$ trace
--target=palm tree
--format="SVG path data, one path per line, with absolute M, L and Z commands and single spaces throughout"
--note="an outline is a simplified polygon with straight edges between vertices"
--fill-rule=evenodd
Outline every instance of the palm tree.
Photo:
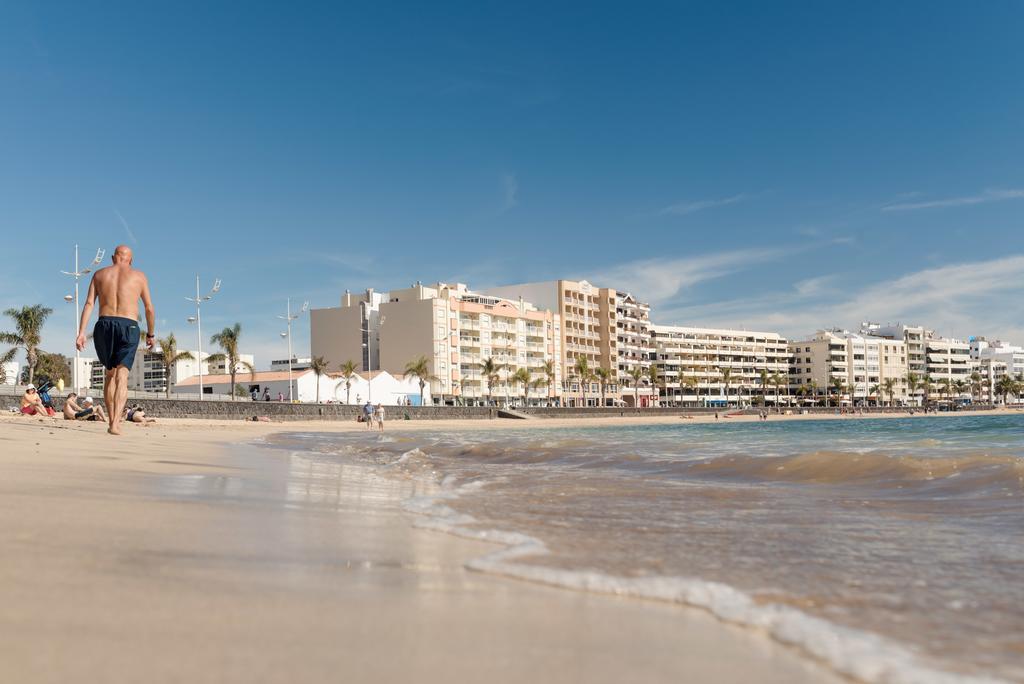
M 226 362 L 231 380 L 231 391 L 232 401 L 235 401 L 236 383 L 236 377 L 239 366 L 246 368 L 251 377 L 254 371 L 252 364 L 246 361 L 241 360 L 238 348 L 241 330 L 240 323 L 236 323 L 233 327 L 225 327 L 222 331 L 211 336 L 211 344 L 217 344 L 223 349 L 223 353 L 212 354 L 207 358 L 207 362 Z
M 679 379 L 680 389 L 682 390 L 684 386 L 688 389 L 695 389 L 699 387 L 699 379 L 694 376 L 683 376 L 681 375 Z M 698 405 L 699 403 L 699 396 L 698 398 Z
M 172 332 L 165 338 L 156 340 L 159 351 L 157 353 L 164 368 L 166 397 L 170 399 L 171 383 L 171 371 L 180 361 L 189 360 L 194 360 L 195 357 L 188 351 L 178 351 L 176 338 Z
M 889 404 L 891 408 L 894 404 L 894 397 L 896 386 L 896 380 L 893 378 L 887 378 L 883 382 L 881 388 L 882 392 L 889 395 Z
M 488 407 L 491 403 L 492 399 L 492 392 L 493 386 L 500 378 L 499 372 L 503 369 L 503 365 L 496 362 L 491 356 L 482 361 L 481 375 L 487 381 L 488 387 L 486 396 Z
M 876 406 L 881 406 L 881 400 L 880 400 L 882 389 L 882 385 L 878 383 L 874 383 L 869 388 L 869 397 L 874 395 L 876 402 Z
M 774 372 L 769 379 L 770 384 L 774 387 L 775 393 L 775 401 L 776 409 L 779 410 L 780 398 L 780 389 L 783 385 L 787 385 L 787 395 L 788 393 L 788 378 L 783 376 L 780 372 Z
M 38 348 L 41 341 L 41 330 L 46 320 L 53 310 L 38 304 L 30 306 L 24 306 L 20 309 L 10 308 L 4 311 L 4 315 L 11 317 L 15 323 L 16 333 L 0 332 L 0 343 L 15 345 L 24 349 L 26 354 L 28 377 L 28 383 L 34 382 L 34 373 L 39 360 L 39 352 Z
M 812 402 L 816 405 L 816 397 L 818 389 L 818 385 L 815 380 L 810 380 L 807 385 L 812 398 Z
M 404 370 L 404 374 L 418 379 L 420 401 L 420 405 L 423 406 L 423 395 L 425 387 L 428 382 L 433 382 L 439 379 L 430 372 L 430 363 L 426 356 L 422 355 L 407 363 Z
M 759 372 L 759 378 L 762 394 L 761 402 L 762 406 L 766 406 L 767 402 L 767 396 L 768 394 L 767 389 L 769 382 L 770 375 L 767 369 L 763 368 Z
M 811 390 L 809 386 L 805 384 L 801 384 L 796 388 L 796 393 L 799 397 L 804 398 Z
M 574 372 L 580 382 L 581 388 L 581 397 L 582 405 L 586 407 L 587 399 L 586 401 L 587 385 L 593 377 L 593 373 L 589 366 L 587 359 L 583 357 L 576 360 L 574 368 Z
M 658 379 L 658 370 L 656 365 L 653 364 L 648 367 L 647 376 L 648 374 L 648 380 L 654 394 L 653 398 L 655 401 L 657 406 L 660 406 L 661 394 L 657 387 Z
M 12 362 L 16 356 L 18 351 L 17 346 L 9 350 L 2 355 L 0 355 L 0 384 L 6 384 L 8 380 L 6 372 L 6 364 Z
M 841 403 L 843 391 L 845 390 L 846 385 L 843 379 L 839 377 L 832 377 L 829 381 L 829 387 L 826 396 L 826 407 L 830 407 L 830 399 L 832 391 L 835 391 L 838 395 L 837 402 L 837 406 Z
M 922 378 L 920 387 L 924 390 L 924 402 L 926 406 L 930 403 L 931 393 L 933 389 L 933 381 L 930 375 L 926 373 Z
M 540 385 L 548 386 L 549 392 L 549 406 L 551 402 L 551 397 L 550 390 L 554 387 L 554 383 L 556 379 L 555 361 L 549 359 L 544 362 L 542 370 L 544 377 L 536 382 Z
M 614 378 L 614 372 L 608 368 L 600 367 L 593 371 L 593 377 L 598 380 L 600 388 L 601 400 L 601 406 L 606 406 L 606 387 Z
M 626 375 L 630 379 L 625 382 L 631 383 L 634 389 L 634 407 L 639 407 L 638 398 L 640 380 L 645 377 L 645 371 L 641 366 L 637 365 L 628 370 Z
M 918 375 L 913 372 L 908 372 L 905 377 L 908 390 L 908 396 L 912 399 L 914 398 L 918 389 L 920 389 L 920 381 Z
M 982 386 L 982 375 L 977 371 L 973 371 L 970 376 L 970 382 L 969 384 L 972 401 L 980 402 Z
M 322 356 L 314 356 L 310 361 L 309 367 L 316 377 L 316 403 L 320 403 L 320 378 L 328 373 L 329 369 L 329 362 Z
M 720 375 L 725 388 L 725 393 L 726 409 L 729 405 L 729 393 L 732 377 L 732 370 L 729 368 L 720 369 Z
M 520 384 L 523 389 L 523 405 L 528 407 L 528 398 L 529 390 L 532 380 L 530 371 L 525 367 L 519 367 L 511 377 L 511 380 Z
M 355 362 L 347 359 L 340 367 L 340 376 L 344 381 L 346 392 L 346 404 L 350 404 L 350 392 L 353 379 L 356 375 L 357 368 Z
M 952 381 L 948 378 L 943 378 L 939 381 L 940 393 L 940 401 L 948 397 L 951 398 L 952 392 Z
M 1016 394 L 1019 390 L 1017 384 L 1009 374 L 1000 377 L 995 386 L 995 389 L 998 394 L 1002 396 L 1003 404 L 1006 405 L 1008 396 L 1010 393 Z

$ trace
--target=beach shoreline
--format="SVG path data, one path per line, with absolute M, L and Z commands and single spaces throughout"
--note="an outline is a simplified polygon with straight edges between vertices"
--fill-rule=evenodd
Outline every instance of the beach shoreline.
M 0 679 L 12 681 L 271 681 L 325 679 L 343 673 L 353 681 L 523 681 L 749 681 L 751 671 L 767 682 L 840 682 L 828 669 L 752 630 L 727 625 L 695 608 L 556 589 L 469 571 L 465 565 L 499 547 L 417 528 L 401 503 L 422 494 L 423 483 L 381 478 L 355 465 L 310 459 L 301 452 L 254 447 L 255 442 L 279 432 L 366 430 L 357 424 L 168 420 L 147 428 L 128 425 L 122 438 L 109 438 L 100 425 L 4 418 L 0 423 L 4 467 L 0 519 L 6 554 L 0 562 L 0 630 Z M 478 421 L 400 421 L 394 430 L 473 429 Z M 555 421 L 497 421 L 499 428 L 559 427 Z

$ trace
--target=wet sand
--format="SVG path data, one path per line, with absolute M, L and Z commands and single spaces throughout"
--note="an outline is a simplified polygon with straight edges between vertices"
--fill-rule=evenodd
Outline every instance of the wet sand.
M 101 425 L 2 418 L 0 430 L 0 682 L 101 681 L 361 681 L 620 682 L 624 681 L 807 682 L 840 681 L 823 668 L 756 632 L 724 624 L 698 609 L 556 589 L 467 571 L 463 563 L 496 547 L 416 528 L 398 504 L 425 485 L 382 476 L 368 468 L 308 460 L 302 454 L 247 445 L 251 439 L 286 429 L 365 429 L 353 424 L 261 424 L 170 421 L 147 428 L 129 425 L 120 439 L 106 436 Z M 555 421 L 501 422 L 502 427 L 557 426 Z M 404 422 L 393 425 L 406 431 L 452 425 Z

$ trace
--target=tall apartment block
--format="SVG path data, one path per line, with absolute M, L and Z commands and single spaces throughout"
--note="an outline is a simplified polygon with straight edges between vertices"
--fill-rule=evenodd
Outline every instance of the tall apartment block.
M 605 386 L 606 402 L 610 404 L 620 401 L 619 355 L 617 302 L 618 291 L 596 286 L 586 281 L 555 280 L 487 288 L 487 294 L 514 300 L 527 300 L 540 309 L 546 309 L 557 314 L 561 322 L 560 332 L 562 388 L 565 404 L 575 406 L 585 401 L 589 405 L 600 404 L 600 386 L 596 381 L 588 383 L 589 387 L 582 387 L 574 369 L 578 360 L 585 358 L 590 369 L 603 368 L 613 372 L 617 378 Z
M 855 403 L 867 400 L 886 401 L 891 397 L 882 395 L 881 386 L 889 379 L 893 380 L 893 401 L 904 403 L 908 400 L 906 377 L 908 370 L 907 344 L 903 340 L 864 335 L 842 330 L 821 330 L 812 339 L 789 342 L 790 358 L 790 390 L 795 393 L 802 387 L 806 393 L 813 386 L 812 393 L 805 396 L 821 397 L 833 394 L 833 380 L 840 380 L 847 389 L 843 392 Z

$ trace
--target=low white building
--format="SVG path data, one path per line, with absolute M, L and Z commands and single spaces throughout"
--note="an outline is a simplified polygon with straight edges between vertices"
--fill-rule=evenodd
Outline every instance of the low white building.
M 337 373 L 317 377 L 312 370 L 292 371 L 292 395 L 295 401 L 306 403 L 316 402 L 318 396 L 321 403 L 350 403 L 354 405 L 369 401 L 386 405 L 419 404 L 419 383 L 415 378 L 391 374 L 385 371 L 364 372 L 352 377 L 348 389 L 343 378 Z M 272 401 L 288 400 L 289 392 L 288 371 L 260 371 L 251 374 L 247 372 L 236 374 L 236 385 L 244 389 L 248 396 L 255 390 L 262 398 L 267 391 Z M 203 392 L 208 395 L 231 395 L 231 375 L 218 374 L 203 377 Z M 199 376 L 192 376 L 178 383 L 174 391 L 181 394 L 199 393 Z M 426 405 L 432 403 L 428 383 L 424 390 L 423 400 Z
M 20 365 L 16 360 L 3 364 L 4 385 L 16 385 L 18 380 L 18 375 L 20 371 Z
M 137 353 L 129 375 L 128 385 L 130 390 L 157 392 L 166 392 L 166 378 L 164 365 L 158 348 L 152 352 L 141 346 Z M 192 359 L 181 360 L 172 368 L 170 376 L 171 391 L 176 393 L 178 384 L 186 378 L 198 376 L 200 364 L 196 359 L 202 359 L 201 367 L 204 377 L 227 374 L 228 370 L 226 360 L 209 362 L 209 357 L 217 352 L 204 351 L 201 355 L 195 350 L 191 350 Z M 255 357 L 250 354 L 240 354 L 235 372 L 240 376 L 249 372 L 245 364 L 255 365 Z

